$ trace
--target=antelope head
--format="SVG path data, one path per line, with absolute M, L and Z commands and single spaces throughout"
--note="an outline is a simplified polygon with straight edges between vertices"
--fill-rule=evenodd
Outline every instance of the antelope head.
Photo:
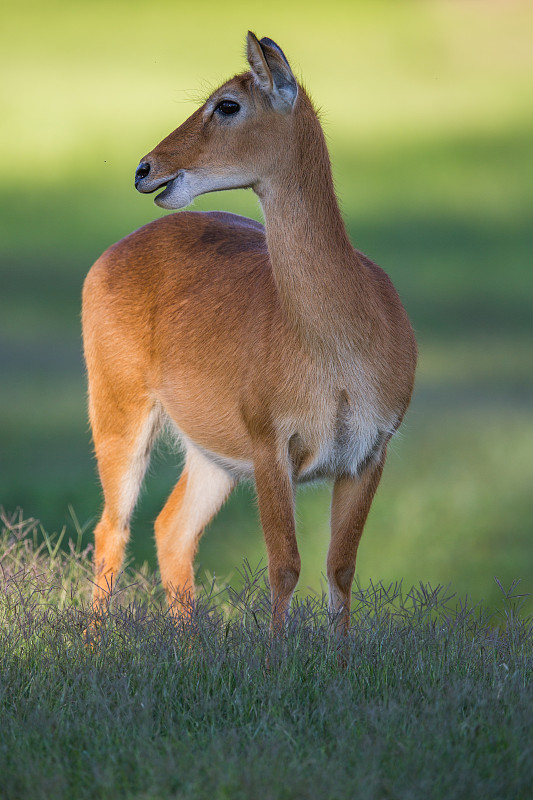
M 298 86 L 288 62 L 280 48 L 271 39 L 263 38 L 260 42 L 252 32 L 247 33 L 247 56 L 251 71 L 236 76 L 216 90 L 199 109 L 141 160 L 135 175 L 135 186 L 142 194 L 164 189 L 154 200 L 157 205 L 166 209 L 178 209 L 187 206 L 197 195 L 225 189 L 250 188 L 260 192 L 260 183 L 279 163 L 283 144 L 291 141 L 290 128 L 293 122 L 293 112 L 298 96 Z

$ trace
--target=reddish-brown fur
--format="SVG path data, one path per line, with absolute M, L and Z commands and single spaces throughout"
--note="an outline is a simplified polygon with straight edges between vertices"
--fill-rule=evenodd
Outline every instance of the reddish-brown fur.
M 340 631 L 347 627 L 357 547 L 383 467 L 388 440 L 400 423 L 412 394 L 417 348 L 406 313 L 386 273 L 350 245 L 335 197 L 328 154 L 320 124 L 305 91 L 297 85 L 284 56 L 274 43 L 248 35 L 250 71 L 224 84 L 186 122 L 142 160 L 149 173 L 137 178 L 141 192 L 168 186 L 157 203 L 178 209 L 200 192 L 251 185 L 260 199 L 266 226 L 231 214 L 181 212 L 146 225 L 107 250 L 93 266 L 85 283 L 83 301 L 84 344 L 89 378 L 90 416 L 105 501 L 104 513 L 95 531 L 95 604 L 100 603 L 121 565 L 132 513 L 153 440 L 163 419 L 171 419 L 184 442 L 187 460 L 183 475 L 156 523 L 158 557 L 171 608 L 178 608 L 193 597 L 193 560 L 202 530 L 241 477 L 254 475 L 268 554 L 274 629 L 280 629 L 301 569 L 294 527 L 293 491 L 297 482 L 321 477 L 334 479 L 328 575 L 332 612 L 338 616 Z M 225 98 L 240 104 L 239 112 L 226 118 L 217 105 Z

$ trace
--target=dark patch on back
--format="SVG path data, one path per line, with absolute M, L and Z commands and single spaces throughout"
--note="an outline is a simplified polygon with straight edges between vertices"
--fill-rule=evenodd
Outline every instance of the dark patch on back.
M 241 255 L 248 252 L 256 252 L 260 249 L 266 248 L 266 242 L 264 238 L 260 233 L 231 226 L 207 225 L 198 241 L 199 245 L 203 246 L 207 245 L 212 247 L 218 255 L 229 258 Z

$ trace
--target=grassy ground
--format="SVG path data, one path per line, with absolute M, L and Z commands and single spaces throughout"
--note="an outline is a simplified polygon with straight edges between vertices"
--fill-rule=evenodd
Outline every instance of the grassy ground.
M 533 516 L 531 477 L 533 376 L 531 354 L 533 337 L 532 208 L 533 60 L 529 33 L 533 19 L 531 4 L 516 2 L 333 2 L 323 6 L 273 3 L 265 8 L 242 2 L 181 7 L 155 0 L 148 13 L 141 2 L 39 3 L 27 0 L 6 11 L 1 33 L 2 150 L 6 161 L 0 179 L 0 504 L 41 519 L 46 530 L 76 532 L 69 508 L 73 507 L 88 540 L 101 504 L 87 427 L 79 326 L 80 290 L 88 266 L 110 243 L 161 213 L 132 189 L 132 173 L 140 157 L 194 108 L 196 97 L 244 65 L 241 52 L 246 27 L 279 40 L 323 112 L 338 191 L 353 242 L 389 271 L 412 317 L 420 344 L 420 365 L 414 402 L 390 458 L 361 546 L 357 570 L 364 585 L 372 580 L 443 583 L 493 604 L 497 600 L 496 575 L 507 585 L 517 577 L 532 591 L 531 520 Z M 245 557 L 256 565 L 265 553 L 250 490 L 242 489 L 231 499 L 201 544 L 199 574 L 239 578 L 234 568 Z M 155 462 L 135 521 L 131 554 L 136 564 L 155 563 L 151 524 L 179 472 L 179 456 L 163 446 Z M 303 558 L 302 586 L 319 590 L 327 543 L 328 489 L 318 487 L 299 497 L 300 544 Z M 222 208 L 259 216 L 252 193 L 232 192 L 199 199 L 196 208 Z
M 352 627 L 342 648 L 331 632 L 323 597 L 295 601 L 284 641 L 271 641 L 268 634 L 268 604 L 261 574 L 244 569 L 244 587 L 240 593 L 213 586 L 203 593 L 191 621 L 173 624 L 161 606 L 161 588 L 147 571 L 128 576 L 122 591 L 112 600 L 110 614 L 88 646 L 83 631 L 88 621 L 89 559 L 77 540 L 65 554 L 51 538 L 39 550 L 34 543 L 31 524 L 5 519 L 0 540 L 0 751 L 1 797 L 6 800 L 60 798 L 252 798 L 406 798 L 529 798 L 533 771 L 531 730 L 533 621 L 523 616 L 516 586 L 500 593 L 499 609 L 490 620 L 485 611 L 438 588 L 374 584 L 354 591 Z

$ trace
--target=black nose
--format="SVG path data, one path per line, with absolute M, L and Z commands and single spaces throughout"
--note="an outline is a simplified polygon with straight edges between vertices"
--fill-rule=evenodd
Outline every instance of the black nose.
M 140 181 L 148 176 L 150 172 L 150 165 L 146 162 L 141 162 L 137 168 L 135 174 L 135 183 L 136 187 Z

